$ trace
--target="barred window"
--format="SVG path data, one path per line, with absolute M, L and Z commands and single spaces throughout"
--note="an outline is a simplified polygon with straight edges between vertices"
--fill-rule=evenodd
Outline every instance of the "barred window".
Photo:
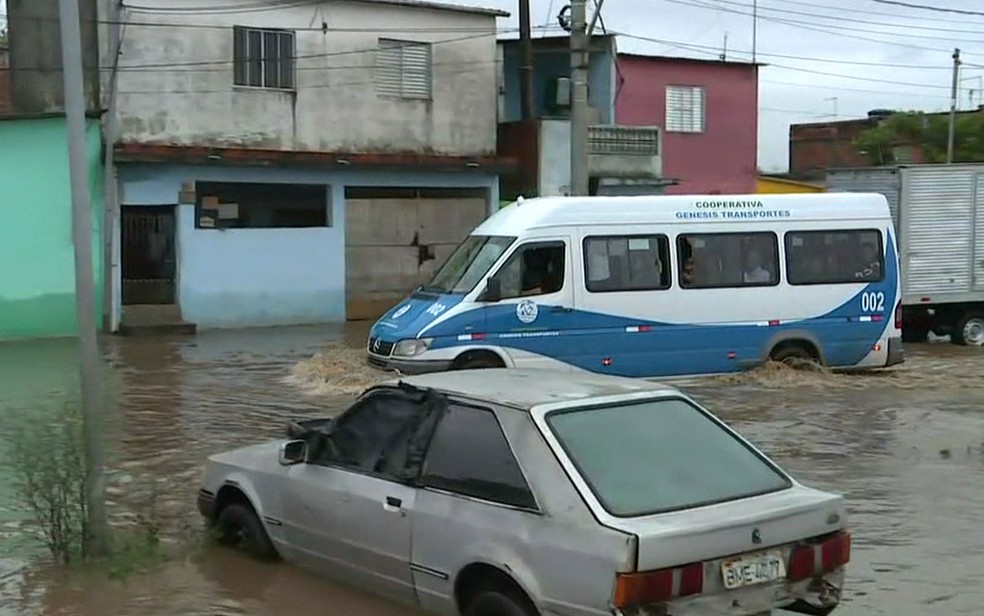
M 236 26 L 234 30 L 234 84 L 238 86 L 291 90 L 295 88 L 295 68 L 296 62 L 295 32 L 284 30 L 249 28 Z

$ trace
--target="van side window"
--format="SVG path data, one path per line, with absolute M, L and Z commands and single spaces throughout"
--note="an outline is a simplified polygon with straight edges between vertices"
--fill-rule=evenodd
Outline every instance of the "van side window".
M 773 232 L 737 233 L 691 234 L 678 236 L 677 242 L 681 287 L 694 289 L 707 288 L 733 288 L 778 285 L 779 279 L 778 238 Z
M 669 288 L 671 282 L 669 248 L 669 239 L 663 235 L 634 235 L 630 236 L 586 237 L 584 241 L 585 283 L 587 290 L 592 293 L 626 291 L 663 290 Z
M 790 285 L 840 284 L 877 282 L 884 279 L 885 260 L 882 233 L 877 230 L 832 230 L 828 231 L 804 231 L 787 233 L 784 240 L 787 265 L 787 277 Z
M 501 281 L 502 299 L 544 295 L 558 292 L 563 289 L 565 281 L 565 260 L 566 248 L 564 242 L 545 242 L 520 246 L 509 258 L 495 276 Z

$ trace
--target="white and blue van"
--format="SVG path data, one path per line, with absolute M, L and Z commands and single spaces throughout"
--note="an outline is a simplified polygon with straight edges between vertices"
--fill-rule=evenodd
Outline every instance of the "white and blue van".
M 521 200 L 498 211 L 473 231 L 429 282 L 384 315 L 371 329 L 367 350 L 370 363 L 409 373 L 485 367 L 565 367 L 621 376 L 656 377 L 735 372 L 773 360 L 813 359 L 831 368 L 876 368 L 902 363 L 899 263 L 894 229 L 885 197 L 874 194 L 825 194 L 604 197 L 562 197 Z

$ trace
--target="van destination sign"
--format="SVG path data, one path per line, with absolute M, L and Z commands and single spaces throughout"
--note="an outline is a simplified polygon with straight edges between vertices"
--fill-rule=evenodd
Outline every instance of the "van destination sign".
M 694 206 L 696 211 L 676 211 L 676 218 L 683 220 L 691 220 L 695 219 L 708 220 L 768 219 L 787 218 L 791 216 L 790 210 L 770 210 L 765 208 L 765 204 L 761 201 L 753 200 L 747 200 L 723 201 L 697 201 Z

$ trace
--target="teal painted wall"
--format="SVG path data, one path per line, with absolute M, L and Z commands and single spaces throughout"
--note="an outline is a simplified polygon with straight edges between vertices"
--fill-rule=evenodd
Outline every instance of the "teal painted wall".
M 71 196 L 66 123 L 64 118 L 0 120 L 0 339 L 63 336 L 76 335 L 78 326 L 75 310 L 74 273 L 71 215 Z M 103 207 L 101 138 L 99 122 L 89 121 L 86 132 L 90 191 L 91 195 L 95 285 L 97 296 L 97 311 L 101 310 L 102 275 L 101 222 Z

